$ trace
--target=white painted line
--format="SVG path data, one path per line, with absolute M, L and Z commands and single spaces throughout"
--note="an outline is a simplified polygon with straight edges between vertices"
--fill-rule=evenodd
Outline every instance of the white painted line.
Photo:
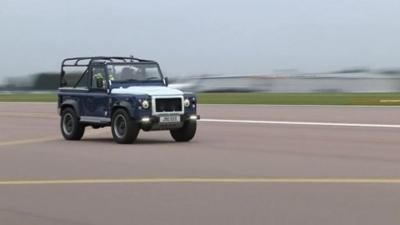
M 221 119 L 201 119 L 198 121 L 205 122 L 227 123 L 237 123 L 258 124 L 267 124 L 288 125 L 296 125 L 317 126 L 328 126 L 349 127 L 360 127 L 381 128 L 400 128 L 400 124 L 372 124 L 350 123 L 342 123 L 320 122 L 314 122 L 292 121 L 274 121 L 252 120 L 243 120 Z
M 279 104 L 219 104 L 215 103 L 217 104 L 199 104 L 199 106 L 224 106 L 235 107 L 233 106 L 242 107 L 290 107 L 299 108 L 304 107 L 313 108 L 400 108 L 400 106 L 398 105 L 301 105 L 293 104 L 295 105 Z

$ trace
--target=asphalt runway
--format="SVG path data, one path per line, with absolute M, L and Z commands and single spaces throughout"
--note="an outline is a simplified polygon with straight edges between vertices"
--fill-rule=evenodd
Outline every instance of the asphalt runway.
M 221 105 L 200 105 L 198 110 L 203 119 L 198 122 L 198 132 L 194 140 L 188 143 L 174 143 L 168 132 L 141 132 L 138 141 L 131 145 L 118 145 L 113 142 L 110 128 L 98 129 L 88 129 L 82 141 L 64 141 L 59 131 L 59 119 L 54 103 L 0 103 L 0 225 L 50 225 L 169 224 L 327 224 L 400 224 L 400 107 L 269 106 Z

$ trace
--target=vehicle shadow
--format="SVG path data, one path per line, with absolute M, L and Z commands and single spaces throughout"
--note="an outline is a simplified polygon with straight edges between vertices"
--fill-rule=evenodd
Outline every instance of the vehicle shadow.
M 177 143 L 173 140 L 169 140 L 151 139 L 142 139 L 138 138 L 132 145 L 145 145 L 152 144 L 150 145 L 161 144 L 170 144 Z M 106 138 L 100 137 L 102 138 L 96 138 L 91 137 L 87 138 L 83 138 L 81 141 L 83 142 L 98 143 L 103 143 L 118 144 L 114 142 L 112 138 Z

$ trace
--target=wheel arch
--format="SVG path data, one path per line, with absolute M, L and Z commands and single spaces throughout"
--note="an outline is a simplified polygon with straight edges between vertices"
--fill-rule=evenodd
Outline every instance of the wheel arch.
M 80 118 L 80 112 L 78 104 L 78 102 L 74 100 L 67 100 L 63 102 L 60 107 L 60 115 L 62 114 L 63 110 L 69 107 L 73 109 L 75 112 L 78 118 L 79 116 Z
M 131 118 L 134 118 L 134 114 L 132 104 L 126 101 L 120 101 L 115 103 L 114 103 L 111 108 L 111 111 L 110 116 L 112 117 L 114 112 L 118 110 L 118 109 L 122 109 L 126 110 Z

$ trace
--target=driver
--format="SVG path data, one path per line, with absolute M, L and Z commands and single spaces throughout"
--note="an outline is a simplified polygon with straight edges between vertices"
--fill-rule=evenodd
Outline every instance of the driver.
M 132 75 L 134 74 L 133 69 L 132 69 L 129 67 L 124 67 L 121 72 L 120 74 L 121 80 L 126 80 L 133 79 L 134 76 Z
M 137 80 L 145 80 L 146 78 L 145 72 L 143 68 L 137 68 L 137 70 L 136 70 L 134 75 Z

